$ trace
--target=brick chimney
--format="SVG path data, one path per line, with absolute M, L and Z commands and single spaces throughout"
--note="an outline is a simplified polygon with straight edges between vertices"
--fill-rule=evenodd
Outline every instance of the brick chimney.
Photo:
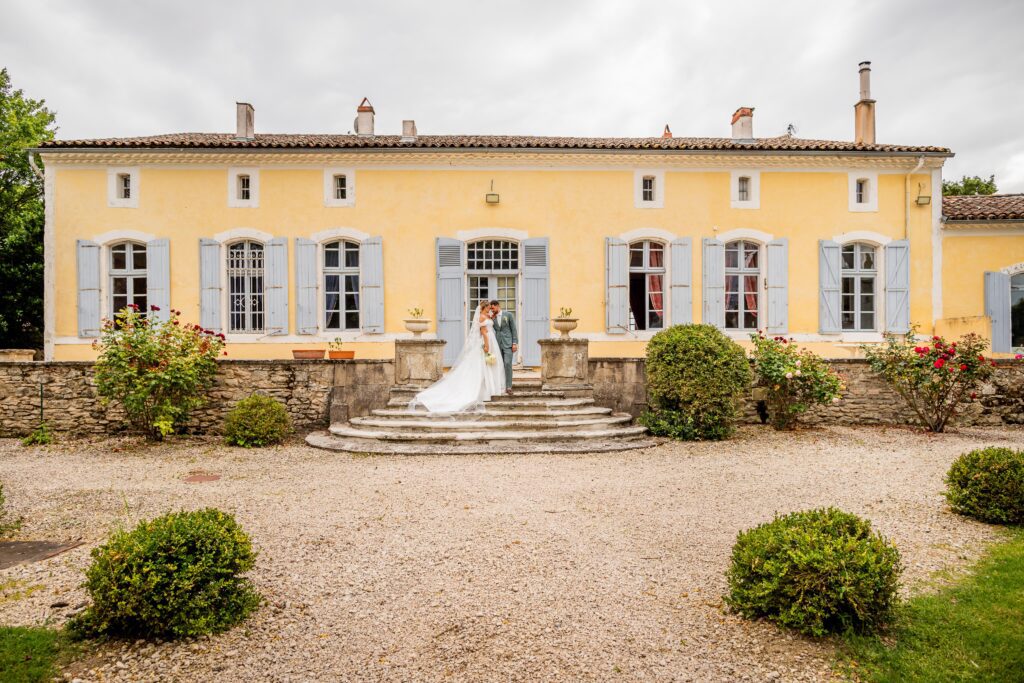
M 753 141 L 753 136 L 752 126 L 754 107 L 739 107 L 732 116 L 732 139 L 739 141 Z
M 663 132 L 661 137 L 664 139 L 672 139 L 673 135 L 668 124 L 666 124 Z
M 871 69 L 869 60 L 859 63 L 860 91 L 860 99 L 855 105 L 855 143 L 860 144 L 875 144 L 876 139 L 875 128 L 875 100 L 871 99 L 870 88 L 870 77 Z
M 250 140 L 254 139 L 254 108 L 250 103 L 236 102 L 236 140 Z
M 357 116 L 355 120 L 355 131 L 357 135 L 363 135 L 370 136 L 374 135 L 374 109 L 368 98 L 364 97 L 357 109 Z

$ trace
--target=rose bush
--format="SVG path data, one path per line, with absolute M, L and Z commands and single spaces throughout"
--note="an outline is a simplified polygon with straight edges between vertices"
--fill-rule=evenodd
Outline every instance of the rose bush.
M 159 440 L 172 433 L 177 426 L 184 422 L 192 410 L 203 404 L 206 390 L 212 385 L 216 371 L 216 360 L 224 351 L 224 335 L 218 334 L 194 324 L 183 324 L 180 320 L 180 311 L 172 310 L 167 320 L 160 321 L 149 316 L 130 304 L 112 319 L 103 321 L 100 339 L 93 344 L 100 353 L 95 367 L 97 392 L 104 402 L 114 401 L 124 407 L 131 426 L 151 439 Z M 160 310 L 153 305 L 151 312 Z
M 954 343 L 936 335 L 924 344 L 916 339 L 916 328 L 912 328 L 907 336 L 886 335 L 884 345 L 866 345 L 862 347 L 872 370 L 882 376 L 906 402 L 922 426 L 933 432 L 942 432 L 963 406 L 976 396 L 975 392 L 982 382 L 991 377 L 995 363 L 983 355 L 988 341 L 975 334 L 969 334 Z
M 769 338 L 762 333 L 752 334 L 754 368 L 758 386 L 765 390 L 770 422 L 775 429 L 782 430 L 793 429 L 800 415 L 816 404 L 828 404 L 838 401 L 843 385 L 838 375 L 817 355 L 806 349 L 801 349 L 795 344 L 781 336 Z

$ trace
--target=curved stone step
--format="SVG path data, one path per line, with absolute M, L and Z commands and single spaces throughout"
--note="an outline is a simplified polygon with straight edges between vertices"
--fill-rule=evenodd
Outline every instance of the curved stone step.
M 518 408 L 533 409 L 561 410 L 594 404 L 594 399 L 590 397 L 572 398 L 556 398 L 552 399 L 538 398 L 531 398 L 505 397 L 500 400 L 486 403 L 485 407 L 497 407 L 514 410 Z M 387 407 L 398 407 L 407 406 L 409 401 L 401 399 L 393 398 L 388 402 Z
M 509 441 L 489 442 L 465 442 L 425 443 L 384 441 L 362 438 L 350 438 L 335 436 L 323 431 L 310 433 L 305 439 L 310 446 L 345 453 L 364 455 L 505 455 L 584 453 L 618 452 L 645 449 L 658 445 L 658 441 L 647 437 L 603 439 L 552 441 L 534 443 Z
M 543 419 L 535 418 L 498 420 L 483 422 L 476 420 L 449 420 L 444 418 L 422 419 L 412 419 L 373 417 L 355 417 L 349 420 L 350 425 L 364 428 L 383 429 L 391 433 L 408 430 L 424 430 L 433 432 L 458 430 L 467 431 L 479 431 L 483 425 L 488 430 L 546 430 L 559 429 L 570 431 L 627 424 L 633 419 L 627 414 L 607 415 L 558 419 L 556 413 L 556 419 Z
M 483 411 L 456 413 L 446 416 L 453 419 L 470 418 L 487 422 L 494 420 L 502 420 L 512 416 L 519 417 L 533 417 L 559 419 L 569 416 L 582 416 L 611 415 L 614 409 L 593 405 L 574 408 L 567 408 L 555 411 L 547 410 L 520 409 L 506 410 L 499 407 L 487 407 Z M 411 411 L 406 408 L 398 408 L 374 409 L 371 415 L 375 417 L 393 417 L 409 419 L 429 420 L 438 418 L 423 410 L 417 410 Z
M 449 433 L 439 432 L 408 431 L 396 432 L 356 428 L 348 424 L 334 424 L 328 430 L 335 436 L 386 441 L 437 443 L 471 441 L 480 442 L 503 441 L 536 442 L 561 441 L 577 441 L 587 439 L 601 439 L 636 438 L 646 433 L 646 428 L 642 426 L 633 426 L 590 429 L 570 432 L 549 430 L 526 430 L 458 431 Z

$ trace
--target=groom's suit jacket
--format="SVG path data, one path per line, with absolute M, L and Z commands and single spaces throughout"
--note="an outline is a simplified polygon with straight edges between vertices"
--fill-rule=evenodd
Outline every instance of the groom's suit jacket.
M 496 317 L 494 328 L 498 344 L 501 349 L 510 350 L 513 344 L 518 345 L 518 333 L 515 318 L 508 312 L 502 310 L 500 320 Z

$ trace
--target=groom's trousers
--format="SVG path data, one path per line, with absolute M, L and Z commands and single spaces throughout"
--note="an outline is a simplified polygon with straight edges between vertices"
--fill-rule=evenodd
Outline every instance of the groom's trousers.
M 515 355 L 510 346 L 508 348 L 499 346 L 502 359 L 504 365 L 506 389 L 512 389 L 513 372 L 512 368 Z

